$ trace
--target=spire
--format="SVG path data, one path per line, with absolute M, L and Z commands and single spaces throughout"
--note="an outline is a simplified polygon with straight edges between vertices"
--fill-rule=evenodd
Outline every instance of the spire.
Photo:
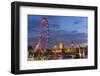
M 74 43 L 73 39 L 71 43 L 74 44 Z

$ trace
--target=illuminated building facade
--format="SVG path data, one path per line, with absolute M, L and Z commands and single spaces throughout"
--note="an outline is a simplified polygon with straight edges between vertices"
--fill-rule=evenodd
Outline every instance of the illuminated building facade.
M 87 47 L 78 46 L 77 47 L 73 41 L 69 46 L 65 47 L 64 46 L 64 45 L 61 41 L 58 45 L 54 45 L 53 50 L 54 48 L 53 53 L 58 54 L 62 54 L 63 51 L 65 54 L 65 55 L 69 55 L 73 57 L 71 58 L 77 58 L 75 57 L 81 58 L 85 58 L 87 54 Z
M 58 45 L 58 47 L 60 50 L 64 49 L 64 45 L 61 41 Z

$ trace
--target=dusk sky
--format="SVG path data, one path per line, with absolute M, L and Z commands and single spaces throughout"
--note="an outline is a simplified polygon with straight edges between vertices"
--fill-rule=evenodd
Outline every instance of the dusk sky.
M 48 20 L 49 28 L 49 48 L 52 48 L 54 45 L 60 43 L 58 42 L 63 42 L 65 46 L 71 45 L 69 44 L 73 41 L 75 44 L 79 45 L 78 44 L 86 43 L 87 45 L 87 38 L 88 40 L 87 36 L 88 38 L 87 34 L 88 36 L 87 30 L 88 32 L 87 28 L 88 30 L 88 17 L 72 16 L 52 16 L 48 15 L 50 16 L 36 15 L 28 15 L 28 45 L 36 46 L 35 45 L 37 44 L 38 40 L 38 31 L 40 23 L 40 20 L 44 17 Z M 43 46 L 45 42 L 46 26 L 43 26 L 42 31 L 42 37 L 43 35 L 42 41 Z

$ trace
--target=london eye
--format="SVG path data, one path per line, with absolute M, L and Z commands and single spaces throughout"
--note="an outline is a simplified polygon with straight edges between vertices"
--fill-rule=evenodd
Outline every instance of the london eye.
M 45 52 L 48 48 L 49 38 L 49 28 L 48 21 L 44 16 L 40 21 L 40 23 L 38 31 L 38 42 L 34 50 L 35 51 L 40 50 L 41 53 Z M 42 28 L 44 27 L 44 23 L 46 28 L 45 31 L 46 29 L 45 40 L 45 45 L 43 47 L 42 42 Z

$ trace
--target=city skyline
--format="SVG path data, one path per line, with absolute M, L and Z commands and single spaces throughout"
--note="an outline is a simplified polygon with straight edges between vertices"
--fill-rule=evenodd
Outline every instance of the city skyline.
M 66 46 L 70 44 L 72 40 L 73 41 L 77 44 L 75 45 L 82 44 L 87 44 L 87 39 L 88 35 L 87 37 L 88 26 L 87 28 L 88 24 L 88 19 L 87 17 L 71 16 L 51 16 L 35 15 L 28 15 L 28 45 L 35 46 L 37 44 L 38 40 L 38 29 L 40 25 L 40 20 L 44 17 L 48 20 L 49 30 L 49 48 L 51 48 L 55 45 L 59 43 L 60 41 L 64 43 Z M 44 25 L 42 28 L 42 42 L 43 46 L 45 42 L 45 32 L 46 28 Z

